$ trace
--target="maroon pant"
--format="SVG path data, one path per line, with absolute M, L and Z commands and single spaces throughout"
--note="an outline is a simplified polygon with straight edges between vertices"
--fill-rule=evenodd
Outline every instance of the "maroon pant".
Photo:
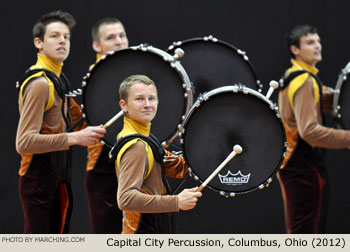
M 70 185 L 58 183 L 57 179 L 51 178 L 40 179 L 36 178 L 32 178 L 25 176 L 21 176 L 19 180 L 19 186 L 20 198 L 23 210 L 25 223 L 24 232 L 26 234 L 49 234 L 68 233 L 69 227 L 69 223 L 72 207 L 72 200 L 70 188 Z
M 24 215 L 25 226 L 24 233 L 40 234 L 59 233 L 68 233 L 69 229 L 69 223 L 73 205 L 71 188 L 68 182 L 63 183 L 61 175 L 64 174 L 67 159 L 66 159 L 68 152 L 50 152 L 52 153 L 37 154 L 33 155 L 31 162 L 26 174 L 19 178 L 19 193 Z
M 320 150 L 312 148 L 300 139 L 299 139 L 298 144 L 286 166 L 278 172 L 278 179 L 280 183 L 282 191 L 284 203 L 285 214 L 287 233 L 319 233 L 322 191 L 324 181 L 322 177 L 321 158 Z

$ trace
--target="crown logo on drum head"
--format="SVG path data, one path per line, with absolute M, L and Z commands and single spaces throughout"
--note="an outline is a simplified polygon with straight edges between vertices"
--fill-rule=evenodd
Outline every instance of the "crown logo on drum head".
M 245 184 L 249 182 L 249 180 L 251 173 L 250 173 L 247 175 L 243 175 L 240 170 L 235 174 L 231 173 L 230 171 L 225 175 L 224 176 L 219 174 L 219 178 L 222 184 L 233 185 Z

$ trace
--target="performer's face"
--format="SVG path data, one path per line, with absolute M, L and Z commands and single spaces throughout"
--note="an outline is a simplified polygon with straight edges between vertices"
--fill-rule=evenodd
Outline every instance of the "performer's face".
M 122 24 L 120 23 L 115 23 L 111 24 L 106 24 L 102 25 L 99 29 L 99 41 L 94 41 L 93 44 L 93 49 L 98 53 L 103 55 L 107 53 L 108 51 L 121 49 L 123 48 L 127 48 L 129 43 L 128 40 L 125 30 Z
M 39 53 L 44 55 L 54 61 L 54 62 L 59 64 L 64 62 L 64 60 L 68 57 L 70 50 L 70 33 L 69 29 L 67 25 L 61 22 L 52 22 L 46 26 L 46 30 L 44 35 L 44 39 L 35 38 L 34 41 L 35 46 L 39 49 Z
M 157 111 L 158 103 L 157 91 L 155 85 L 147 85 L 139 82 L 132 85 L 129 92 L 127 101 L 123 100 L 120 101 L 120 105 L 124 113 L 127 117 L 139 122 L 144 123 L 149 123 L 153 120 L 155 116 Z
M 315 66 L 318 62 L 322 60 L 322 47 L 319 35 L 317 34 L 310 34 L 310 33 L 300 38 L 300 47 L 298 48 L 294 46 L 292 50 L 297 60 L 304 62 L 312 66 Z

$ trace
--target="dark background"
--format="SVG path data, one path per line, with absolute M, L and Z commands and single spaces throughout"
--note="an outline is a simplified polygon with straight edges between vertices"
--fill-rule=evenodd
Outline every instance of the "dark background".
M 73 32 L 71 53 L 64 67 L 64 71 L 73 84 L 74 89 L 78 88 L 89 67 L 95 60 L 95 54 L 91 47 L 90 29 L 97 20 L 106 16 L 118 17 L 124 23 L 131 46 L 146 43 L 164 50 L 174 41 L 205 36 L 211 34 L 218 38 L 246 51 L 258 77 L 264 85 L 264 94 L 271 79 L 279 79 L 283 72 L 289 65 L 289 55 L 284 43 L 283 33 L 299 23 L 308 23 L 318 27 L 322 40 L 324 60 L 318 65 L 320 71 L 319 75 L 325 84 L 334 87 L 340 71 L 349 60 L 349 48 L 350 38 L 348 25 L 350 2 L 346 0 L 312 0 L 306 1 L 260 0 L 176 0 L 172 1 L 156 0 L 141 1 L 131 0 L 105 0 L 93 1 L 83 0 L 57 1 L 37 0 L 27 1 L 14 0 L 4 3 L 1 16 L 2 32 L 1 42 L 2 54 L 1 69 L 2 85 L 0 113 L 2 118 L 1 131 L 1 157 L 2 163 L 0 181 L 0 233 L 23 233 L 23 217 L 18 194 L 18 173 L 20 158 L 15 149 L 15 137 L 18 119 L 17 93 L 15 87 L 15 83 L 29 66 L 35 63 L 36 57 L 31 31 L 34 23 L 42 15 L 50 11 L 59 9 L 72 13 L 78 23 Z M 195 210 L 178 214 L 178 221 L 181 233 L 284 233 L 284 222 L 282 200 L 278 183 L 275 178 L 270 187 L 261 191 L 255 191 L 246 195 L 239 195 L 234 198 L 226 199 L 207 189 Z M 329 215 L 326 224 L 326 233 L 350 233 L 350 199 L 348 195 L 349 161 L 349 150 L 327 150 L 327 165 L 330 189 Z M 86 149 L 81 147 L 74 147 L 74 168 L 73 181 L 74 207 L 71 228 L 71 233 L 89 233 L 89 223 L 84 181 L 85 177 Z

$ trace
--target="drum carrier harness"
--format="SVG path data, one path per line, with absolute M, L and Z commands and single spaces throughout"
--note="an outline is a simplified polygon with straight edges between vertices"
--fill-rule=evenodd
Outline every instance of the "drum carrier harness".
M 166 194 L 170 195 L 173 193 L 170 186 L 165 174 L 164 158 L 165 152 L 162 145 L 154 135 L 150 133 L 149 137 L 139 134 L 134 134 L 128 135 L 124 137 L 119 138 L 109 153 L 110 162 L 114 162 L 116 159 L 119 152 L 124 145 L 131 140 L 138 138 L 146 142 L 151 147 L 153 154 L 154 158 L 161 166 L 162 181 L 166 189 Z M 141 213 L 140 221 L 137 229 L 135 233 L 138 234 L 146 233 L 144 234 L 154 233 L 165 234 L 176 233 L 176 228 L 174 224 L 174 217 L 173 213 Z

